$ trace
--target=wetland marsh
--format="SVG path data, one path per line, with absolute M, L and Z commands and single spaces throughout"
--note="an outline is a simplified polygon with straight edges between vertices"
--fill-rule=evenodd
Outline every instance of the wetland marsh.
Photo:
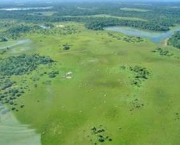
M 1 20 L 0 25 L 0 118 L 0 144 L 5 145 L 120 145 L 178 145 L 180 142 L 179 134 L 180 120 L 179 94 L 180 95 L 179 85 L 180 79 L 180 52 L 178 48 L 174 47 L 173 43 L 178 42 L 179 37 L 173 35 L 175 38 L 165 45 L 160 42 L 169 37 L 176 31 L 180 31 L 180 27 L 176 27 L 180 19 L 177 17 L 179 10 L 170 8 L 179 4 L 170 3 L 169 9 L 165 3 L 154 3 L 134 5 L 130 3 L 118 4 L 114 2 L 104 3 L 52 3 L 48 4 L 36 3 L 24 3 L 23 12 L 22 7 L 15 4 L 8 6 L 8 9 L 19 8 L 15 11 L 6 11 L 7 5 L 2 4 L 0 16 Z M 49 7 L 54 6 L 49 9 L 35 9 L 38 7 Z

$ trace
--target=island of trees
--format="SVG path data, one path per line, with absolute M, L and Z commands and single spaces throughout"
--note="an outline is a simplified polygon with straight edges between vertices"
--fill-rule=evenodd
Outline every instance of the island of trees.
M 168 45 L 171 45 L 180 49 L 180 31 L 176 32 L 175 32 L 169 40 L 168 43 Z

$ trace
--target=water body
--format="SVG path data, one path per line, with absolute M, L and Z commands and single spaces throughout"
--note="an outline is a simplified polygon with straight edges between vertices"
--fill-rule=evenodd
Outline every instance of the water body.
M 28 51 L 29 50 L 33 49 L 34 48 L 29 45 L 33 42 L 29 39 L 23 39 L 25 40 L 14 41 L 14 43 L 10 44 L 7 43 L 9 42 L 1 42 L 5 44 L 2 46 L 0 46 L 0 51 L 3 50 L 9 50 L 7 51 L 13 54 L 16 54 Z
M 180 31 L 180 27 L 175 28 L 166 32 L 151 32 L 140 30 L 135 28 L 127 27 L 106 27 L 105 30 L 119 32 L 125 34 L 129 36 L 133 36 L 146 38 L 149 39 L 155 43 L 160 43 L 164 40 L 171 37 L 172 36 L 174 32 L 179 31 Z
M 46 29 L 50 29 L 50 27 L 44 25 L 40 25 L 41 28 Z
M 44 10 L 51 9 L 54 7 L 30 7 L 26 8 L 4 8 L 0 9 L 0 10 L 5 11 L 22 11 L 25 10 L 23 11 L 28 10 Z
M 0 47 L 0 51 L 2 49 L 7 49 L 7 47 L 10 49 L 14 47 L 19 46 L 25 44 L 30 44 L 31 42 L 31 40 L 29 39 L 23 39 L 25 40 L 20 40 L 13 44 L 4 46 L 5 47 Z
M 36 130 L 29 127 L 28 125 L 22 124 L 18 121 L 12 112 L 13 111 L 8 110 L 4 105 L 0 103 L 0 145 L 41 145 L 41 135 L 37 133 L 36 134 Z

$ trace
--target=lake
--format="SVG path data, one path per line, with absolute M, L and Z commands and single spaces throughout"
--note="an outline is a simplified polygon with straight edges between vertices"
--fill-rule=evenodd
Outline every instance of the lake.
M 0 10 L 5 11 L 19 11 L 32 10 L 45 10 L 54 8 L 51 6 L 49 7 L 34 7 L 20 8 L 1 8 Z
M 41 28 L 46 29 L 50 29 L 50 27 L 44 25 L 40 25 Z
M 171 30 L 164 32 L 149 32 L 144 30 L 140 30 L 135 28 L 127 27 L 107 27 L 103 29 L 105 30 L 119 32 L 125 34 L 129 36 L 133 36 L 147 38 L 154 42 L 155 43 L 159 43 L 166 39 L 171 37 L 172 36 L 174 32 L 179 31 L 180 31 L 180 27 L 175 28 Z

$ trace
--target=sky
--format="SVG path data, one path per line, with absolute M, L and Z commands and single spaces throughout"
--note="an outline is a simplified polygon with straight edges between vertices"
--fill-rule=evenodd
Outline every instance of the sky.
M 110 2 L 115 1 L 121 2 L 125 1 L 123 2 L 127 2 L 130 1 L 128 2 L 132 1 L 145 2 L 159 2 L 157 1 L 162 2 L 180 2 L 180 0 L 0 0 L 0 2 L 4 2 L 8 3 L 13 2 L 31 2 L 29 1 L 38 2 L 52 2 L 50 1 L 57 2 L 93 2 L 93 1 L 97 2 L 110 1 Z
M 71 1 L 83 2 L 84 1 L 117 1 L 121 2 L 122 1 L 127 1 L 125 2 L 130 1 L 137 1 L 144 2 L 151 1 L 149 2 L 163 1 L 170 2 L 175 1 L 179 1 L 180 3 L 180 0 L 0 0 L 0 2 L 16 2 L 20 1 L 21 2 L 32 1 L 36 2 L 37 1 L 43 1 L 41 2 L 46 1 L 56 1 L 60 2 Z

